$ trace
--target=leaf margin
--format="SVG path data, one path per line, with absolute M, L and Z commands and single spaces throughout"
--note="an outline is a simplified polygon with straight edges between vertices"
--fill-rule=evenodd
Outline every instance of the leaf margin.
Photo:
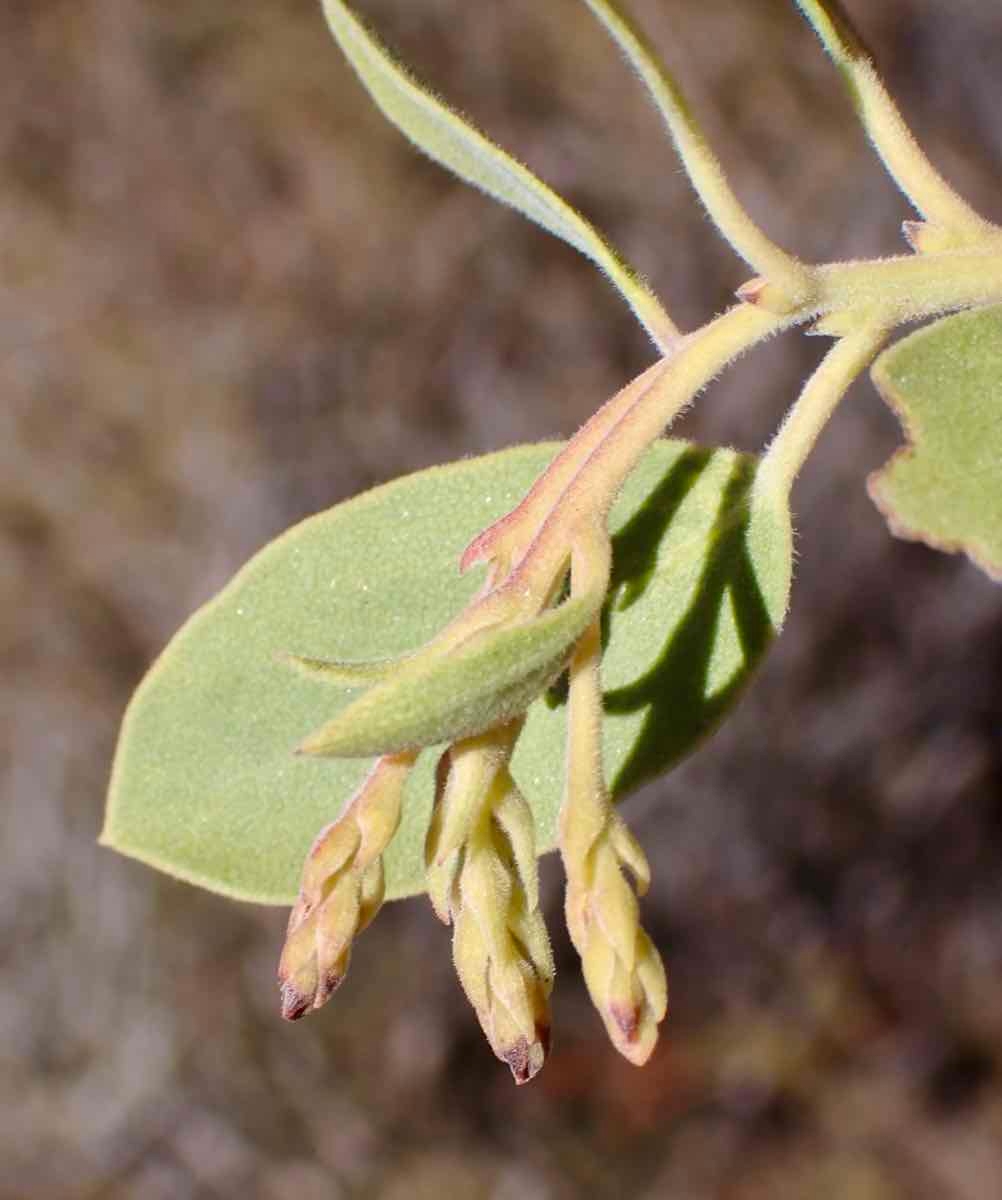
M 1002 552 L 996 558 L 980 539 L 942 536 L 910 524 L 896 509 L 890 494 L 896 470 L 911 465 L 921 453 L 925 435 L 919 417 L 904 403 L 899 386 L 889 375 L 901 355 L 956 321 L 964 323 L 992 313 L 999 315 L 1002 330 L 1002 304 L 988 304 L 942 316 L 916 330 L 881 353 L 870 371 L 871 379 L 881 398 L 898 421 L 904 440 L 884 463 L 869 474 L 866 484 L 867 492 L 894 537 L 924 545 L 942 553 L 963 555 L 991 580 L 1002 583 Z M 1002 378 L 998 386 L 1002 396 Z

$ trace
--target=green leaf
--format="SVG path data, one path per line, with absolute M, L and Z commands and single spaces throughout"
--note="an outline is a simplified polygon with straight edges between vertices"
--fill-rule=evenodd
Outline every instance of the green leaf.
M 963 551 L 992 578 L 1002 580 L 1002 306 L 993 306 L 947 317 L 913 334 L 886 351 L 875 363 L 872 376 L 880 392 L 898 416 L 910 442 L 868 481 L 870 493 L 896 535 L 948 551 Z
M 512 156 L 508 155 L 436 96 L 419 84 L 342 0 L 323 0 L 325 15 L 334 37 L 378 107 L 420 150 L 465 181 L 504 204 L 509 205 L 589 258 L 610 278 L 658 346 L 665 350 L 678 334 L 674 324 L 643 280 L 585 218 Z
M 318 830 L 337 815 L 367 769 L 366 760 L 296 757 L 295 745 L 358 695 L 291 670 L 278 656 L 290 647 L 326 658 L 379 659 L 410 653 L 433 637 L 474 595 L 483 573 L 457 574 L 457 559 L 471 536 L 515 504 L 560 447 L 554 444 L 519 448 L 418 473 L 359 496 L 295 527 L 256 555 L 215 599 L 190 618 L 143 681 L 126 715 L 116 757 L 103 842 L 190 881 L 230 895 L 269 903 L 292 903 L 304 858 Z M 610 710 L 605 729 L 606 762 L 616 793 L 660 771 L 692 748 L 723 716 L 767 646 L 787 607 L 792 539 L 785 507 L 763 496 L 748 504 L 755 464 L 729 450 L 708 451 L 665 440 L 651 450 L 628 481 L 612 513 L 614 592 L 605 614 L 608 640 L 603 675 Z M 535 703 L 513 760 L 513 775 L 533 810 L 540 850 L 553 847 L 561 790 L 565 722 L 563 708 Z M 434 751 L 423 754 L 407 786 L 402 827 L 386 853 L 387 895 L 392 899 L 424 888 L 423 847 L 434 789 Z
M 305 753 L 334 757 L 366 757 L 408 750 L 473 736 L 519 716 L 564 667 L 571 650 L 597 612 L 600 600 L 585 597 L 571 600 L 532 619 L 513 625 L 496 625 L 480 630 L 450 653 L 434 648 L 413 658 L 383 682 L 372 688 L 309 738 L 299 748 Z

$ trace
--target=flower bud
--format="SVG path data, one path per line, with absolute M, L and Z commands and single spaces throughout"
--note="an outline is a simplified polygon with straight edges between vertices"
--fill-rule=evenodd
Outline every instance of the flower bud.
M 602 706 L 599 667 L 601 645 L 599 628 L 595 624 L 582 640 L 571 664 L 568 709 L 568 756 L 565 793 L 560 822 L 560 847 L 567 878 L 565 913 L 571 938 L 580 956 L 586 984 L 614 1045 L 629 1061 L 641 1066 L 652 1053 L 667 1006 L 667 981 L 660 957 L 639 922 L 637 895 L 646 891 L 651 876 L 642 848 L 613 809 L 605 785 L 601 754 L 601 726 Z M 625 871 L 631 872 L 635 882 L 631 887 Z
M 299 896 L 292 910 L 278 972 L 284 1017 L 292 1021 L 323 1005 L 341 983 L 348 969 L 353 940 L 372 920 L 383 903 L 384 881 L 382 855 L 399 824 L 403 787 L 417 755 L 403 753 L 378 760 L 339 819 L 320 832 L 306 859 Z
M 528 1082 L 542 1066 L 549 1046 L 549 999 L 554 975 L 549 942 L 539 908 L 533 817 L 507 769 L 507 761 L 517 729 L 510 726 L 451 747 L 447 779 L 440 792 L 428 840 L 429 890 L 439 916 L 454 926 L 453 951 L 457 973 L 494 1053 L 508 1064 L 517 1083 Z
M 620 818 L 610 810 L 608 823 L 580 864 L 567 864 L 568 882 L 565 911 L 572 940 L 581 958 L 586 984 L 614 1045 L 631 1062 L 641 1066 L 650 1056 L 657 1041 L 658 1027 L 667 1009 L 667 980 L 659 954 L 640 925 L 636 896 L 623 871 L 624 866 L 634 870 L 634 861 L 627 861 L 619 850 L 625 841 L 616 828 Z

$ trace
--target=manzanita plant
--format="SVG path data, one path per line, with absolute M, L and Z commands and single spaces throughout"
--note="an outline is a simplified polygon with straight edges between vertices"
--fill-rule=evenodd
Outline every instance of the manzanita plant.
M 637 1065 L 650 1057 L 667 1004 L 666 971 L 638 916 L 651 873 L 643 851 L 612 804 L 623 792 L 674 764 L 722 720 L 783 622 L 791 581 L 790 487 L 842 395 L 866 367 L 901 419 L 910 443 L 871 481 L 871 493 L 896 533 L 967 554 L 991 576 L 1002 577 L 1002 229 L 976 213 L 932 168 L 886 91 L 861 40 L 834 0 L 796 0 L 846 81 L 861 121 L 887 168 L 921 216 L 903 225 L 911 253 L 872 261 L 806 265 L 772 242 L 741 207 L 667 68 L 626 12 L 611 0 L 584 0 L 618 45 L 660 111 L 692 182 L 713 222 L 755 273 L 731 308 L 692 333 L 680 332 L 645 282 L 578 212 L 415 80 L 342 0 L 322 0 L 333 35 L 382 112 L 432 158 L 589 256 L 621 292 L 655 343 L 659 357 L 564 444 L 522 447 L 408 476 L 307 520 L 261 551 L 173 640 L 132 699 L 117 751 L 103 842 L 182 878 L 234 897 L 293 906 L 279 968 L 282 1014 L 291 1020 L 323 1005 L 345 977 L 354 940 L 386 900 L 427 891 L 438 917 L 452 926 L 455 967 L 492 1048 L 522 1083 L 537 1073 L 547 1055 L 553 962 L 539 901 L 537 855 L 558 846 L 567 877 L 566 918 L 589 991 L 615 1047 Z M 666 427 L 720 371 L 761 340 L 797 327 L 835 340 L 761 458 L 662 439 Z M 940 320 L 884 350 L 896 327 L 936 315 Z

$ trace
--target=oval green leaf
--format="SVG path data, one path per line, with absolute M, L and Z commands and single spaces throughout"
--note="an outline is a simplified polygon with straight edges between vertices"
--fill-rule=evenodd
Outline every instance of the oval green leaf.
M 877 387 L 899 418 L 910 442 L 868 481 L 870 493 L 896 535 L 948 551 L 963 551 L 993 579 L 1002 580 L 1002 306 L 994 306 L 946 317 L 902 340 L 879 357 L 871 373 Z
M 472 597 L 483 574 L 458 575 L 457 559 L 472 535 L 516 504 L 559 447 L 551 444 L 518 448 L 425 471 L 380 487 L 301 523 L 258 553 L 221 593 L 188 621 L 150 671 L 129 706 L 116 755 L 103 843 L 191 882 L 243 899 L 284 904 L 294 901 L 304 858 L 318 830 L 337 815 L 367 769 L 367 760 L 296 757 L 294 747 L 358 694 L 290 669 L 281 653 L 292 649 L 332 660 L 386 659 L 414 651 L 441 629 Z M 668 440 L 653 447 L 629 480 L 613 511 L 614 585 L 607 608 L 605 760 L 617 795 L 674 763 L 720 721 L 770 642 L 786 611 L 791 569 L 791 533 L 785 507 L 753 492 L 754 461 L 727 450 L 709 451 Z M 560 702 L 534 703 L 513 762 L 513 772 L 534 813 L 540 850 L 553 848 L 561 790 L 565 720 Z M 386 855 L 387 897 L 401 897 L 424 889 L 423 845 L 432 801 L 435 752 L 424 752 L 408 784 L 403 822 Z

